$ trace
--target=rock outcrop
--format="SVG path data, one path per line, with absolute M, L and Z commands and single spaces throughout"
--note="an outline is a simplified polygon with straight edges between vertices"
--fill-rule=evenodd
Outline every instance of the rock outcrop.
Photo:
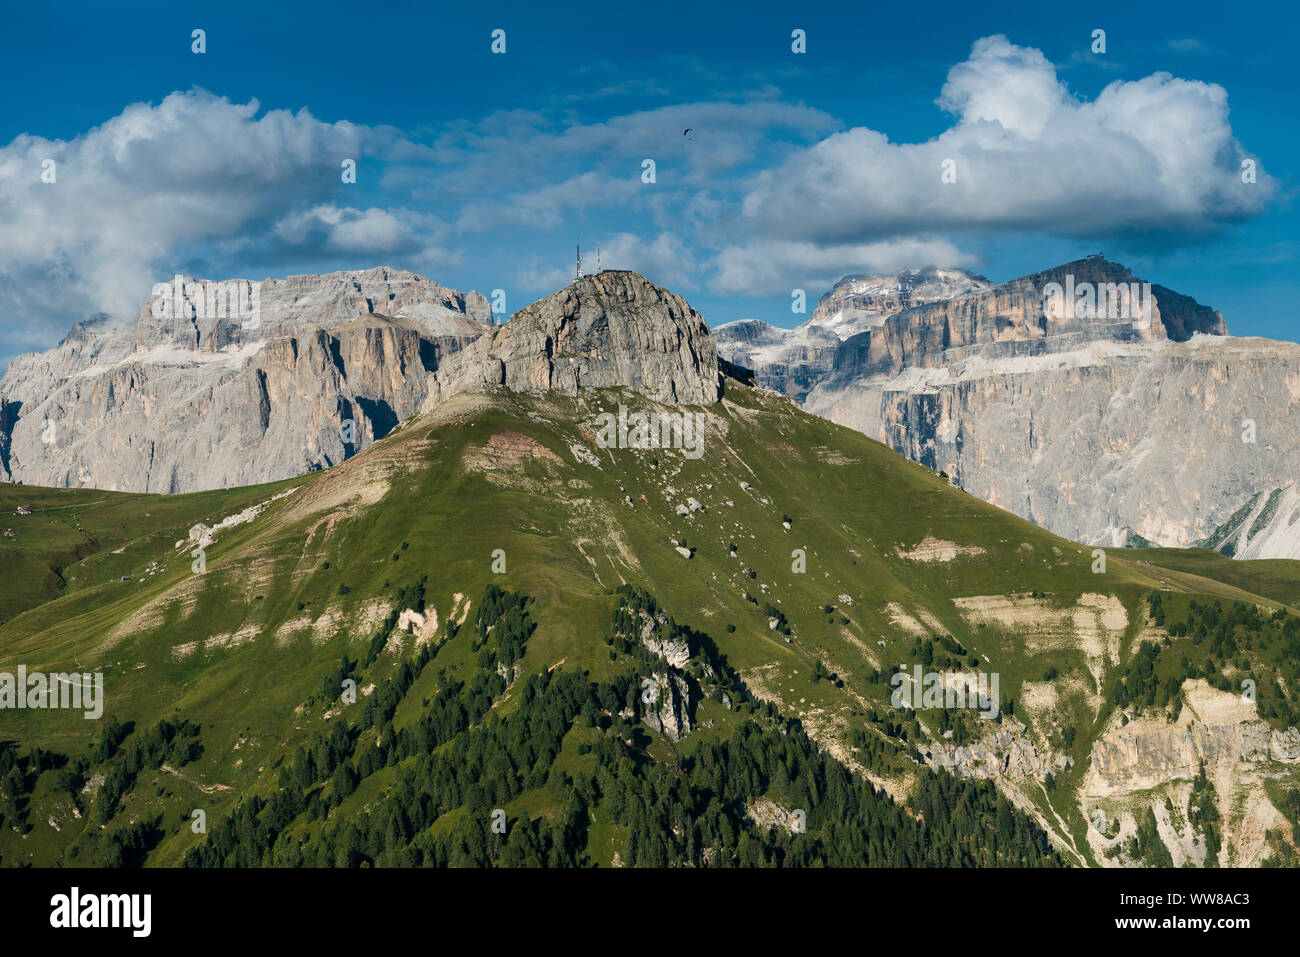
M 429 373 L 494 325 L 486 299 L 477 293 L 460 293 L 409 272 L 378 268 L 372 270 L 220 284 L 188 282 L 149 297 L 134 325 L 117 326 L 102 318 L 75 326 L 62 343 L 45 353 L 17 357 L 0 383 L 0 480 L 55 486 L 85 486 L 128 491 L 175 492 L 267 482 L 332 465 L 368 446 L 424 403 Z M 256 310 L 214 309 L 213 289 L 222 287 L 256 295 Z
M 652 674 L 644 686 L 643 719 L 647 725 L 674 741 L 678 741 L 690 733 L 693 725 L 692 718 L 694 706 L 690 684 L 685 676 L 673 669 Z
M 1162 841 L 1172 853 L 1175 866 L 1203 863 L 1206 849 L 1184 814 L 1192 781 L 1203 768 L 1215 796 L 1224 846 L 1218 863 L 1254 867 L 1268 854 L 1267 830 L 1289 827 L 1270 799 L 1265 783 L 1300 760 L 1300 731 L 1271 729 L 1257 714 L 1254 703 L 1237 694 L 1215 690 L 1201 678 L 1184 682 L 1181 689 L 1186 702 L 1173 722 L 1163 713 L 1142 715 L 1124 724 L 1116 717 L 1094 744 L 1079 794 L 1080 809 L 1089 823 L 1088 839 L 1100 861 L 1114 857 L 1149 808 L 1154 814 Z M 1167 811 L 1166 798 L 1176 809 L 1172 816 Z
M 836 334 L 841 340 L 884 324 L 887 318 L 906 309 L 930 303 L 946 301 L 990 289 L 995 285 L 983 276 L 964 269 L 931 267 L 882 276 L 852 275 L 844 278 L 819 299 L 808 325 L 825 329 Z
M 835 354 L 834 378 L 891 375 L 910 368 L 934 368 L 965 360 L 1031 357 L 1072 351 L 1095 341 L 1133 342 L 1172 339 L 1163 320 L 1159 294 L 1153 286 L 1151 316 L 1147 316 L 1133 303 L 1127 300 L 1114 310 L 1092 310 L 1083 305 L 1052 304 L 1046 290 L 1053 283 L 1064 289 L 1098 288 L 1106 284 L 1122 288 L 1126 297 L 1137 277 L 1124 267 L 1095 256 L 959 297 L 915 306 L 892 315 L 877 328 L 849 337 Z M 1181 332 L 1225 334 L 1222 317 L 1208 310 L 1199 311 L 1181 301 L 1178 324 L 1170 324 Z
M 639 610 L 639 640 L 649 653 L 662 661 L 663 665 L 656 665 L 649 677 L 641 679 L 641 716 L 647 725 L 677 742 L 691 732 L 698 698 L 698 687 L 683 669 L 690 662 L 691 654 L 687 639 L 671 620 L 662 614 L 653 616 L 644 610 Z M 705 667 L 706 674 L 713 674 Z
M 608 270 L 573 281 L 568 287 L 517 312 L 491 335 L 483 337 L 439 369 L 432 379 L 428 407 L 459 392 L 501 389 L 520 392 L 552 391 L 572 395 L 585 388 L 627 387 L 664 404 L 714 404 L 721 396 L 719 364 L 715 345 L 704 320 L 685 300 L 632 272 Z
M 1039 753 L 1024 724 L 1012 718 L 1004 718 L 1003 723 L 972 744 L 959 746 L 940 740 L 928 744 L 924 756 L 931 767 L 965 778 L 993 778 L 1004 775 L 1014 778 L 1030 778 L 1041 779 L 1055 769 L 1058 773 L 1065 765 L 1066 761 L 1053 765 Z

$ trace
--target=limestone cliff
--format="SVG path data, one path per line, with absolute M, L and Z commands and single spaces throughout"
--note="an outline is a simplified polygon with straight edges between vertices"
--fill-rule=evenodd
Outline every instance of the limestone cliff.
M 1185 681 L 1182 688 L 1186 700 L 1175 721 L 1162 714 L 1140 716 L 1126 723 L 1117 715 L 1092 747 L 1089 765 L 1080 789 L 1079 805 L 1088 823 L 1087 839 L 1098 861 L 1109 864 L 1133 863 L 1126 859 L 1126 844 L 1150 811 L 1161 841 L 1169 849 L 1175 867 L 1205 865 L 1206 843 L 1187 815 L 1188 801 L 1202 768 L 1219 815 L 1222 844 L 1217 863 L 1232 866 L 1258 866 L 1269 854 L 1267 831 L 1289 831 L 1286 820 L 1270 799 L 1265 784 L 1300 761 L 1300 731 L 1271 729 L 1257 716 L 1254 704 L 1240 695 L 1214 690 L 1203 679 Z
M 78 324 L 54 350 L 16 358 L 0 383 L 0 479 L 28 484 L 93 487 L 130 491 L 175 492 L 273 481 L 337 463 L 383 436 L 401 419 L 417 412 L 424 399 L 428 373 L 493 325 L 486 300 L 478 293 L 459 293 L 411 273 L 381 269 L 237 284 L 242 292 L 257 288 L 257 310 L 219 316 L 202 297 L 214 284 L 184 283 L 169 303 L 170 288 L 148 298 L 135 325 L 116 326 L 104 319 Z
M 1208 538 L 1254 497 L 1290 484 L 1300 464 L 1300 453 L 1288 424 L 1300 409 L 1300 345 L 1229 337 L 1221 314 L 1154 284 L 1149 316 L 1053 312 L 1045 292 L 1050 283 L 1130 285 L 1138 279 L 1120 265 L 1093 257 L 962 297 L 903 310 L 875 329 L 847 339 L 837 350 L 832 371 L 809 392 L 804 407 L 881 440 L 912 459 L 945 472 L 966 490 L 1065 536 L 1090 544 L 1120 545 L 1146 542 L 1181 547 Z
M 609 270 L 574 281 L 570 286 L 519 311 L 491 335 L 482 337 L 437 371 L 430 385 L 428 406 L 460 392 L 499 389 L 523 392 L 556 391 L 570 396 L 585 388 L 627 387 L 665 404 L 712 404 L 720 397 L 719 363 L 715 345 L 704 320 L 683 298 L 654 285 L 636 273 Z
M 780 328 L 758 320 L 748 319 L 724 324 L 713 330 L 720 354 L 733 363 L 753 370 L 762 384 L 802 401 L 813 386 L 831 371 L 840 342 L 856 334 L 882 326 L 888 317 L 913 306 L 951 299 L 992 287 L 992 283 L 983 277 L 962 269 L 928 267 L 918 270 L 908 270 L 893 275 L 845 277 L 820 298 L 809 320 L 794 329 Z

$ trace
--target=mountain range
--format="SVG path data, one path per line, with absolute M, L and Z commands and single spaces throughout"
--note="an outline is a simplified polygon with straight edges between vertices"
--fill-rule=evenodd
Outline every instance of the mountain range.
M 1300 391 L 1300 346 L 1229 336 L 1221 314 L 1158 284 L 1150 284 L 1151 315 L 1141 323 L 1092 315 L 1048 316 L 1043 302 L 1050 286 L 1130 288 L 1141 279 L 1097 255 L 1002 284 L 963 269 L 924 268 L 887 276 L 847 276 L 817 302 L 809 321 L 792 330 L 749 319 L 718 326 L 705 348 L 754 373 L 758 383 L 788 395 L 816 414 L 853 427 L 949 477 L 962 488 L 1064 536 L 1089 544 L 1179 546 L 1204 544 L 1239 558 L 1300 556 L 1300 510 L 1294 504 L 1298 449 L 1283 440 Z M 259 321 L 251 327 L 237 317 L 203 318 L 202 284 L 179 285 L 168 312 L 155 290 L 132 327 L 97 320 L 77 325 L 54 350 L 15 359 L 0 383 L 0 480 L 57 486 L 176 492 L 272 481 L 335 464 L 364 448 L 449 388 L 442 364 L 495 326 L 486 298 L 452 290 L 415 275 L 381 267 L 366 271 L 262 281 Z M 520 357 L 533 354 L 534 341 L 515 335 L 504 348 Z M 626 342 L 624 369 L 599 375 L 619 375 L 647 343 Z M 572 301 L 546 322 L 571 322 Z M 578 370 L 555 373 L 573 380 L 553 387 L 576 389 Z M 505 372 L 493 367 L 482 381 L 501 382 Z M 678 299 L 676 311 L 703 321 Z M 535 368 L 508 372 L 535 377 Z
M 942 471 L 799 407 L 719 355 L 705 320 L 681 298 L 629 272 L 605 272 L 582 278 L 495 327 L 461 298 L 481 334 L 415 366 L 420 406 L 333 466 L 264 484 L 166 494 L 12 484 L 0 486 L 0 569 L 11 584 L 0 605 L 0 674 L 103 675 L 102 722 L 65 708 L 9 711 L 0 748 L 0 863 L 223 866 L 605 865 L 1184 866 L 1295 864 L 1300 820 L 1300 572 L 1292 561 L 1240 562 L 1206 549 L 1096 548 L 1060 536 L 957 487 Z M 850 355 L 899 375 L 888 345 L 938 337 L 940 315 L 961 316 L 971 344 L 1033 351 L 1030 312 L 981 292 L 973 301 L 916 305 L 847 340 Z M 337 330 L 426 323 L 405 317 L 339 315 Z M 374 384 L 346 362 L 313 381 Z M 698 450 L 681 443 L 686 415 L 703 423 Z M 609 441 L 608 423 L 627 423 L 635 442 Z M 1127 344 L 1165 343 L 1160 330 L 1141 329 Z M 1088 343 L 1087 323 L 1067 333 Z
M 1095 256 L 998 285 L 969 273 L 935 270 L 839 282 L 804 325 L 789 331 L 753 321 L 726 324 L 715 331 L 722 356 L 752 367 L 760 383 L 791 395 L 810 411 L 850 426 L 945 474 L 965 490 L 1069 538 L 1089 544 L 1183 546 L 1207 543 L 1241 557 L 1294 557 L 1300 553 L 1300 512 L 1290 506 L 1300 454 L 1289 425 L 1300 406 L 1300 345 L 1229 335 L 1221 314 L 1159 284 L 1150 284 L 1151 314 L 1136 321 L 1099 315 L 1048 315 L 1044 305 L 1051 287 L 1128 287 L 1143 282 L 1124 267 Z M 867 317 L 864 328 L 830 322 L 843 315 Z M 918 275 L 962 280 L 916 282 Z

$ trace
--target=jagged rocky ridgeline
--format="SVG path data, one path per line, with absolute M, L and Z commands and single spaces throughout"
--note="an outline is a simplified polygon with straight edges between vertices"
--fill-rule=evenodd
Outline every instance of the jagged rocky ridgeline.
M 759 382 L 794 396 L 809 410 L 875 437 L 912 459 L 945 472 L 966 490 L 1067 537 L 1088 543 L 1185 545 L 1233 540 L 1241 556 L 1290 557 L 1300 552 L 1300 528 L 1216 532 L 1247 504 L 1293 483 L 1300 452 L 1292 426 L 1300 399 L 1300 346 L 1290 343 L 1229 337 L 1221 314 L 1160 285 L 1152 285 L 1150 316 L 1057 314 L 1050 306 L 1049 285 L 1127 285 L 1142 281 L 1120 264 L 1094 256 L 999 285 L 967 273 L 967 288 L 946 299 L 947 290 L 929 285 L 930 302 L 917 300 L 882 319 L 912 275 L 845 279 L 823 302 L 809 322 L 795 330 L 745 330 L 749 342 L 770 341 L 767 353 L 743 345 L 735 323 L 718 331 L 720 353 L 735 362 L 752 361 Z M 883 296 L 867 327 L 807 354 L 804 343 L 858 291 L 873 290 L 857 307 L 865 313 L 873 295 Z M 1243 533 L 1256 544 L 1243 548 Z
M 459 293 L 411 273 L 381 269 L 264 281 L 256 320 L 204 317 L 199 284 L 172 297 L 196 308 L 176 309 L 152 295 L 134 326 L 113 326 L 105 321 L 79 324 L 55 350 L 16 358 L 0 385 L 0 481 L 132 491 L 176 492 L 268 482 L 336 464 L 387 434 L 398 422 L 457 392 L 476 389 L 576 392 L 580 388 L 625 386 L 664 403 L 708 404 L 720 397 L 718 356 L 706 322 L 685 300 L 630 272 L 607 271 L 584 278 L 517 313 L 507 325 L 495 326 L 486 299 L 477 293 Z

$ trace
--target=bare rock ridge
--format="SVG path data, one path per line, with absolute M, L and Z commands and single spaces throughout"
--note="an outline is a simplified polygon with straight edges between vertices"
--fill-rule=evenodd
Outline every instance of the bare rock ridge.
M 460 293 L 412 273 L 383 268 L 246 283 L 203 284 L 191 280 L 149 297 L 134 325 L 115 325 L 102 318 L 76 325 L 59 345 L 44 353 L 16 357 L 0 384 L 0 480 L 55 486 L 82 486 L 131 491 L 175 492 L 267 482 L 335 464 L 376 440 L 423 404 L 428 373 L 494 324 L 486 299 L 478 293 Z M 257 295 L 255 313 L 213 308 L 212 288 L 217 285 Z
M 915 306 L 952 299 L 991 288 L 995 285 L 983 276 L 964 269 L 929 266 L 885 276 L 854 275 L 845 277 L 820 298 L 807 325 L 823 328 L 833 332 L 842 340 L 860 332 L 882 325 L 889 316 Z
M 823 297 L 809 322 L 793 331 L 748 321 L 720 327 L 715 336 L 687 301 L 631 272 L 607 271 L 583 277 L 496 326 L 482 295 L 452 291 L 414 274 L 382 268 L 243 284 L 260 292 L 256 322 L 214 312 L 204 287 L 185 284 L 148 299 L 134 325 L 115 325 L 102 318 L 77 324 L 57 348 L 16 358 L 0 383 L 0 481 L 170 493 L 273 481 L 337 463 L 379 439 L 402 420 L 459 392 L 497 389 L 572 394 L 587 388 L 625 387 L 662 403 L 709 404 L 720 399 L 722 375 L 745 375 L 799 397 L 808 410 L 864 432 L 919 462 L 944 471 L 967 491 L 1072 539 L 1092 544 L 1208 544 L 1241 557 L 1286 557 L 1300 553 L 1295 484 L 1300 458 L 1292 424 L 1300 410 L 1300 344 L 1228 337 L 1221 314 L 1158 285 L 1141 320 L 1059 312 L 1044 301 L 1049 283 L 1129 284 L 1140 281 L 1121 265 L 1092 257 L 999 285 L 963 270 L 927 269 L 886 277 L 848 277 Z
M 705 321 L 685 300 L 632 272 L 608 270 L 576 280 L 570 286 L 517 312 L 493 333 L 479 339 L 439 369 L 432 378 L 427 407 L 459 392 L 492 389 L 526 392 L 555 391 L 573 396 L 581 389 L 624 386 L 665 404 L 712 404 L 720 398 L 719 363 L 715 344 Z

